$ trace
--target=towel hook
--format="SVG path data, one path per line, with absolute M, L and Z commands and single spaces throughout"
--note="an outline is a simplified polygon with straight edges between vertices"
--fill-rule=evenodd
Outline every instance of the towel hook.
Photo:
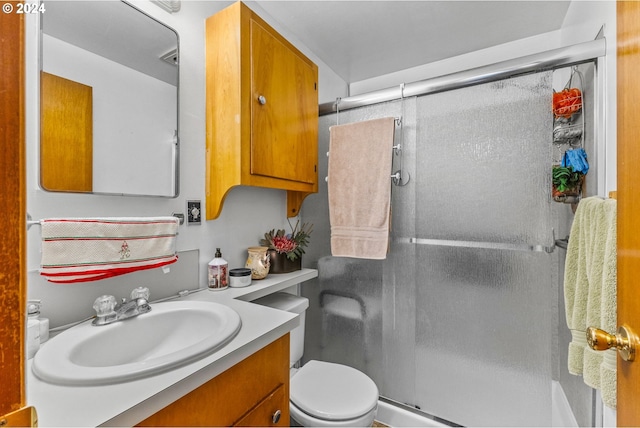
M 393 174 L 391 176 L 393 183 L 397 186 L 405 186 L 410 180 L 410 176 L 408 172 L 402 170 L 398 170 Z
M 27 220 L 26 222 L 27 226 L 27 230 L 28 230 L 34 225 L 41 225 L 41 221 L 34 221 L 29 213 L 27 213 Z

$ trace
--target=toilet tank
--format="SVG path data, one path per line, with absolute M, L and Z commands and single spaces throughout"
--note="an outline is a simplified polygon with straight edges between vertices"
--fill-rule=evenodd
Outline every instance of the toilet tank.
M 302 358 L 304 350 L 305 312 L 309 305 L 309 299 L 283 292 L 277 292 L 251 302 L 266 306 L 298 314 L 300 314 L 300 324 L 290 332 L 290 368 Z

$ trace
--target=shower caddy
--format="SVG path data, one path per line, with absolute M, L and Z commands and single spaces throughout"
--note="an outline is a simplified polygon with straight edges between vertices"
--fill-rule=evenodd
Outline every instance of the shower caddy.
M 552 179 L 552 198 L 557 202 L 575 204 L 579 201 L 583 191 L 585 175 L 581 172 L 576 172 L 569 166 L 565 165 L 567 154 L 570 150 L 583 149 L 584 143 L 585 121 L 583 107 L 584 102 L 583 93 L 583 76 L 575 65 L 572 69 L 571 76 L 564 89 L 558 93 L 554 91 L 552 108 L 554 117 L 553 138 L 554 149 L 553 154 Z M 574 87 L 574 76 L 578 82 Z

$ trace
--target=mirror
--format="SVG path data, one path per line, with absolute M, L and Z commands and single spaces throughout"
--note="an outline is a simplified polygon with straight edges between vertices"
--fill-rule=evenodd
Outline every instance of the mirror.
M 46 13 L 41 15 L 41 102 L 40 181 L 42 188 L 49 191 L 174 197 L 178 195 L 179 146 L 178 141 L 178 36 L 175 31 L 123 1 L 75 1 L 46 2 Z

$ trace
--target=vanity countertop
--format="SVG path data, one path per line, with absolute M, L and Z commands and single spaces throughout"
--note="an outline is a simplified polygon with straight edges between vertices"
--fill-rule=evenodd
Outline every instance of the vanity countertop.
M 31 368 L 32 360 L 28 361 L 26 372 L 27 403 L 37 409 L 39 426 L 45 427 L 58 426 L 133 426 L 220 374 L 299 325 L 299 315 L 249 303 L 251 301 L 317 277 L 317 270 L 303 269 L 292 273 L 271 275 L 244 288 L 230 288 L 220 291 L 205 290 L 186 296 L 182 300 L 211 301 L 227 305 L 239 313 L 243 324 L 236 337 L 221 349 L 199 360 L 161 374 L 133 381 L 101 386 L 62 386 L 43 382 L 34 375 Z

